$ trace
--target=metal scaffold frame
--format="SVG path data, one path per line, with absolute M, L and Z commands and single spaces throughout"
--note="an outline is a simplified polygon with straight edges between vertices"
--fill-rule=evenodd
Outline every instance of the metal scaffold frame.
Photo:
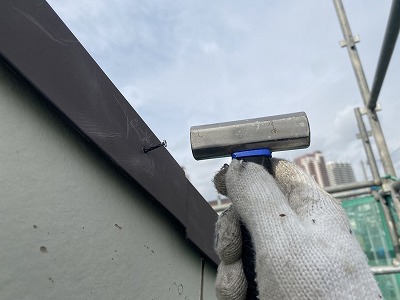
M 368 108 L 364 111 L 368 118 L 371 128 L 372 134 L 375 140 L 383 167 L 385 173 L 392 176 L 396 175 L 390 155 L 378 117 L 375 108 L 378 97 L 394 48 L 400 28 L 398 20 L 394 21 L 396 13 L 399 14 L 400 4 L 400 0 L 394 0 L 393 3 L 387 28 L 375 77 L 373 91 L 374 98 L 371 98 L 371 95 L 357 50 L 355 43 L 359 40 L 353 37 L 345 11 L 341 0 L 333 0 L 341 28 L 344 36 L 344 40 L 341 44 L 347 48 L 364 104 Z
M 400 181 L 392 182 L 396 175 L 393 164 L 384 136 L 377 114 L 377 102 L 390 61 L 396 44 L 400 29 L 400 0 L 393 0 L 375 74 L 371 90 L 369 89 L 359 56 L 355 45 L 359 40 L 358 36 L 353 36 L 349 24 L 343 5 L 341 0 L 333 0 L 334 5 L 344 38 L 344 40 L 340 41 L 340 45 L 347 48 L 350 59 L 358 84 L 364 105 L 363 107 L 354 109 L 356 119 L 359 131 L 359 136 L 363 144 L 364 148 L 371 171 L 373 180 L 326 188 L 326 191 L 330 193 L 342 193 L 334 195 L 342 198 L 357 195 L 357 190 L 368 188 L 373 195 L 376 201 L 380 203 L 393 245 L 397 261 L 400 261 L 399 234 L 396 229 L 394 217 L 390 212 L 389 205 L 387 199 L 391 196 L 394 208 L 399 219 L 400 219 L 400 203 L 399 199 Z M 363 115 L 367 116 L 383 168 L 385 176 L 380 176 L 379 171 L 366 128 L 363 119 Z M 371 268 L 372 272 L 377 275 L 400 273 L 400 265 L 394 265 L 392 266 L 376 266 Z M 382 187 L 381 191 L 373 191 L 372 187 Z

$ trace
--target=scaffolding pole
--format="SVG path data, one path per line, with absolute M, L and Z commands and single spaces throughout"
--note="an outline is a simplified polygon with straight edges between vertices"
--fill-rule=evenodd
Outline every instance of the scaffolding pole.
M 400 207 L 399 194 L 400 186 L 400 182 L 399 180 L 394 182 L 391 185 L 391 193 L 392 199 L 394 206 L 400 220 Z
M 387 25 L 383 42 L 378 63 L 372 87 L 371 92 L 370 98 L 367 106 L 371 111 L 375 110 L 378 97 L 391 59 L 396 43 L 399 34 L 400 28 L 400 0 L 393 0 L 388 22 Z
M 399 255 L 399 236 L 396 229 L 394 219 L 390 211 L 389 206 L 386 199 L 382 196 L 380 192 L 376 191 L 371 192 L 376 200 L 380 203 L 383 213 L 385 217 L 385 221 L 389 232 L 390 239 L 391 239 L 396 257 Z
M 355 44 L 355 40 L 352 34 L 344 8 L 341 0 L 333 0 L 336 11 L 342 31 L 348 52 L 362 97 L 365 106 L 367 106 L 370 98 L 370 93 L 369 89 L 361 63 Z M 368 117 L 372 133 L 376 143 L 385 174 L 396 176 L 396 175 L 382 130 L 378 117 L 375 110 L 366 109 L 366 113 Z M 383 188 L 388 189 L 389 187 L 385 187 Z
M 400 266 L 373 266 L 375 267 L 371 267 L 370 269 L 374 275 L 381 275 L 396 274 L 400 273 Z
M 332 186 L 324 187 L 324 188 L 326 192 L 331 194 L 334 193 L 338 193 L 353 190 L 365 188 L 369 187 L 368 188 L 381 185 L 381 181 L 377 181 L 371 181 L 357 182 Z
M 357 123 L 359 129 L 360 137 L 362 141 L 367 157 L 368 163 L 370 167 L 371 173 L 374 181 L 379 181 L 380 177 L 377 165 L 372 149 L 366 128 L 362 118 L 362 116 L 359 108 L 355 108 L 354 111 L 356 117 Z

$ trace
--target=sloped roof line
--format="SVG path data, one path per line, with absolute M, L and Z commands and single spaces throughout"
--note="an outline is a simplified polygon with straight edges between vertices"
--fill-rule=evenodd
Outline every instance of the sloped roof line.
M 159 140 L 71 32 L 47 3 L 41 0 L 4 0 L 1 5 L 0 16 L 0 56 L 4 60 L 42 94 L 69 123 L 90 141 L 126 174 L 140 185 L 158 202 L 173 215 L 176 220 L 186 228 L 186 237 L 198 247 L 213 262 L 218 263 L 218 259 L 213 250 L 214 225 L 217 217 L 216 213 L 187 179 L 182 168 L 164 147 L 144 154 L 143 148 L 158 144 Z

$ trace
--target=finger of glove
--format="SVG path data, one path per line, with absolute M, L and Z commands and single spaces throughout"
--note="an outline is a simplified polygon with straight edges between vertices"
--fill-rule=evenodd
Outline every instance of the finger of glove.
M 322 211 L 335 217 L 339 217 L 341 221 L 347 223 L 345 215 L 341 207 L 340 203 L 323 190 L 321 186 L 310 176 L 307 174 L 299 167 L 293 163 L 285 160 L 273 158 L 271 161 L 275 179 L 281 190 L 288 200 L 288 203 L 295 213 L 303 219 L 314 214 L 318 211 Z
M 219 217 L 216 223 L 215 230 L 215 241 L 214 246 L 215 250 L 221 261 L 222 261 L 226 264 L 231 264 L 241 259 L 242 251 L 242 238 L 241 234 L 239 217 L 231 205 L 230 207 L 223 212 Z
M 218 267 L 218 271 L 216 281 L 216 292 L 218 300 L 242 300 L 246 298 L 247 288 L 247 282 L 243 271 L 243 267 L 241 259 L 233 264 L 226 264 L 222 262 Z
M 304 193 L 305 188 L 313 190 L 321 190 L 321 188 L 315 180 L 309 175 L 304 172 L 300 167 L 293 163 L 286 160 L 275 158 L 271 158 L 271 163 L 275 179 L 280 187 L 284 194 L 289 197 L 296 193 Z
M 237 160 L 233 160 L 226 174 L 226 185 L 229 197 L 232 201 L 236 211 L 253 234 L 252 229 L 259 226 L 260 222 L 270 224 L 272 228 L 282 228 L 282 218 L 291 216 L 295 217 L 294 213 L 290 207 L 286 198 L 271 175 L 267 172 L 263 166 L 254 163 L 241 161 Z M 295 226 L 292 222 L 296 222 L 295 218 L 291 218 L 291 226 Z
M 214 177 L 213 180 L 214 185 L 216 188 L 219 194 L 226 196 L 227 196 L 227 193 L 225 181 L 225 176 L 229 166 L 228 164 L 224 164 L 220 170 Z
M 307 174 L 298 166 L 291 162 L 282 159 L 272 158 L 271 161 L 276 181 L 283 193 L 288 199 L 290 204 L 294 209 L 310 202 L 326 198 L 331 198 L 311 176 Z

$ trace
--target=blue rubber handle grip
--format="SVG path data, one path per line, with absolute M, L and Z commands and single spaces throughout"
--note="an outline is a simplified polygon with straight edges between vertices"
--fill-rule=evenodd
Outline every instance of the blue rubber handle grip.
M 270 150 L 266 148 L 263 148 L 261 149 L 247 150 L 243 151 L 235 152 L 231 155 L 233 159 L 242 159 L 250 157 L 261 157 L 259 156 L 268 157 L 272 157 L 272 154 Z

